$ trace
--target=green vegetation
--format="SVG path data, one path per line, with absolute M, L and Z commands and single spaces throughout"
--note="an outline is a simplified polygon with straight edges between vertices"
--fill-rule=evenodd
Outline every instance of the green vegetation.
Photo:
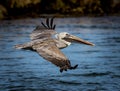
M 113 15 L 115 14 L 120 15 L 120 0 L 0 0 L 0 19 L 6 19 L 22 17 L 37 17 L 42 15 L 43 14 L 54 14 L 61 15 L 78 16 L 94 16 L 109 15 Z
M 5 7 L 1 5 L 0 6 L 0 19 L 3 19 L 7 13 L 7 11 Z

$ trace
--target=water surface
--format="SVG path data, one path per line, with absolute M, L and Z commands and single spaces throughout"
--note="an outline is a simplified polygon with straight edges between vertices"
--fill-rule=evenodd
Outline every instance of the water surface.
M 71 61 L 72 65 L 78 64 L 79 65 L 77 69 L 75 70 L 70 70 L 66 72 L 60 73 L 58 68 L 49 62 L 48 62 L 41 57 L 35 52 L 28 51 L 22 50 L 17 50 L 13 48 L 14 45 L 30 41 L 29 36 L 29 35 L 36 26 L 40 24 L 40 21 L 45 19 L 38 18 L 36 19 L 8 20 L 0 21 L 0 91 L 14 91 L 12 90 L 19 91 L 63 91 L 119 91 L 120 89 L 120 21 L 120 17 L 98 17 L 94 18 L 86 17 L 82 17 L 80 18 L 57 18 L 56 17 L 55 22 L 57 25 L 56 30 L 59 32 L 65 31 L 82 38 L 94 43 L 96 45 L 93 47 L 81 44 L 73 44 L 67 48 L 62 50 L 61 50 Z

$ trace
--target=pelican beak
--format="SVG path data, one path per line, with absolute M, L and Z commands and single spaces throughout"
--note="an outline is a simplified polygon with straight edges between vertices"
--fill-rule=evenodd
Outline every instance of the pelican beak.
M 73 35 L 67 34 L 66 37 L 64 37 L 65 40 L 69 42 L 74 42 L 81 43 L 92 46 L 96 45 L 92 43 L 82 39 Z

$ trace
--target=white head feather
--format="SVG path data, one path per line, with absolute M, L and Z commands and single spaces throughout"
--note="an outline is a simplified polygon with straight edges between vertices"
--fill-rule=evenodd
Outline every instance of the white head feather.
M 65 37 L 67 37 L 65 36 L 70 33 L 65 32 L 62 32 L 60 33 L 55 35 L 56 38 L 60 41 L 66 44 L 66 45 L 70 45 L 71 43 L 63 39 Z

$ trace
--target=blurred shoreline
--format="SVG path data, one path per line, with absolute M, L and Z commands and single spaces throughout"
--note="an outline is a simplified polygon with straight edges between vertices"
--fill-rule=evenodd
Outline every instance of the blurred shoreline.
M 32 18 L 47 17 L 51 16 L 62 17 L 77 17 L 86 16 L 90 17 L 107 16 L 120 16 L 120 1 L 118 0 L 49 0 L 51 1 L 47 0 L 0 0 L 0 20 L 8 20 L 15 19 Z
M 76 15 L 71 14 L 73 15 L 69 14 L 64 15 L 66 14 L 31 14 L 33 15 L 29 14 L 24 14 L 26 15 L 11 16 L 6 16 L 2 19 L 0 19 L 1 20 L 11 20 L 22 19 L 26 19 L 39 18 L 45 18 L 49 17 L 52 18 L 50 17 L 62 18 L 67 17 L 65 18 L 69 17 L 73 18 L 71 17 L 77 17 L 75 18 L 80 17 L 117 17 L 118 16 L 119 18 L 120 14 L 116 14 L 102 15 L 89 14 L 87 15 L 78 15 L 74 14 Z

